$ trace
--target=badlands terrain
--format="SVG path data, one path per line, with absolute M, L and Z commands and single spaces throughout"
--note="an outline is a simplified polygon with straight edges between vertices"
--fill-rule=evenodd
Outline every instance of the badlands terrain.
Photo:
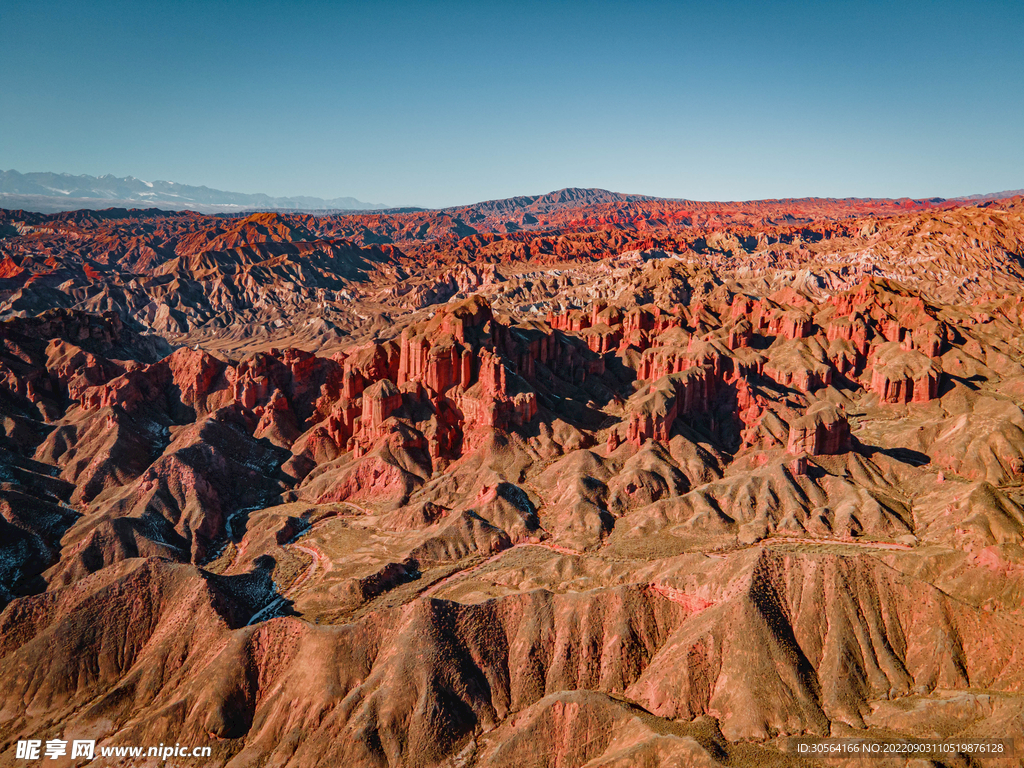
M 814 765 L 787 752 L 787 737 L 1020 738 L 1024 719 L 1024 200 L 786 200 L 705 204 L 573 189 L 438 211 L 230 216 L 124 209 L 49 214 L 0 212 L 0 765 L 13 765 L 18 739 L 85 738 L 104 744 L 209 744 L 208 766 L 440 766 L 529 768 Z M 926 765 L 1013 764 L 950 754 Z

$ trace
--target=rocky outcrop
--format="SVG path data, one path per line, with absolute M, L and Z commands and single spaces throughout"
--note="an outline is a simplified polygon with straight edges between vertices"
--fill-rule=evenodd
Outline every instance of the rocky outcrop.
M 664 442 L 668 440 L 677 417 L 681 415 L 704 414 L 710 411 L 717 395 L 719 378 L 713 369 L 702 367 L 694 367 L 660 378 L 650 386 L 648 394 L 637 401 L 628 403 L 629 417 L 625 438 L 639 448 L 648 439 Z
M 915 403 L 923 403 L 937 398 L 942 372 L 938 364 L 920 352 L 905 349 L 897 343 L 891 342 L 874 348 L 868 362 L 868 368 L 871 372 L 870 387 L 882 403 L 894 404 Z
M 843 409 L 827 403 L 819 403 L 808 410 L 806 414 L 790 424 L 790 431 L 787 449 L 791 454 L 834 455 L 848 452 L 853 447 L 848 420 Z
M 806 340 L 798 339 L 795 340 L 778 340 L 769 348 L 763 370 L 765 375 L 780 385 L 804 392 L 812 392 L 828 386 L 832 383 L 833 369 L 826 351 L 817 339 Z

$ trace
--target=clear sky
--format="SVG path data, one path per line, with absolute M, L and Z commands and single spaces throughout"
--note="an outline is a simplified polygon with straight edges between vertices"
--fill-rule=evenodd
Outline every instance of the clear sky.
M 781 2 L 564 3 L 555 1 L 506 3 L 186 2 L 0 0 L 0 169 L 126 175 L 274 195 L 353 196 L 367 202 L 440 206 L 581 186 L 672 197 L 723 200 L 800 196 L 949 196 L 1024 188 L 1024 3 L 983 1 Z

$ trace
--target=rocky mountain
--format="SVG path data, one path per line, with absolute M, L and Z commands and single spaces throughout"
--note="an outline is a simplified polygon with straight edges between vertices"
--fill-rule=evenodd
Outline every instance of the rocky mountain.
M 1015 190 L 1009 190 L 1001 192 L 971 195 L 961 197 L 956 199 L 968 201 L 983 200 L 1004 199 L 1012 197 L 1024 195 L 1024 189 L 1019 189 Z
M 228 217 L 153 211 L 0 212 L 0 762 L 13 762 L 18 739 L 80 736 L 103 744 L 208 744 L 215 766 L 743 766 L 816 764 L 789 751 L 788 737 L 1004 738 L 1024 725 L 1024 198 L 965 201 L 791 200 L 707 204 L 569 190 L 439 211 Z M 977 755 L 951 754 L 934 765 L 1004 765 Z
M 118 178 L 109 174 L 99 177 L 43 172 L 21 174 L 14 170 L 0 171 L 0 207 L 31 210 L 50 213 L 67 210 L 108 208 L 113 206 L 211 212 L 229 212 L 243 210 L 365 210 L 388 208 L 384 204 L 365 203 L 351 197 L 328 199 L 304 196 L 274 197 L 263 194 L 238 193 L 181 184 L 171 181 L 145 181 L 132 177 Z

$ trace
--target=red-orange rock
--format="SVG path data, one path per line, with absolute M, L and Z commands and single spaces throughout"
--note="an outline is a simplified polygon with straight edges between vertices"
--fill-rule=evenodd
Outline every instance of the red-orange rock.
M 938 364 L 920 352 L 904 350 L 899 344 L 890 342 L 873 348 L 868 364 L 871 371 L 870 388 L 878 395 L 880 402 L 895 404 L 914 402 L 921 403 L 937 398 L 942 371 Z
M 388 379 L 382 379 L 363 392 L 362 401 L 361 427 L 368 432 L 374 432 L 379 430 L 384 421 L 402 405 L 402 396 L 396 385 Z
M 833 455 L 848 452 L 852 446 L 848 420 L 843 410 L 829 403 L 820 403 L 808 410 L 805 415 L 790 424 L 790 433 L 787 449 L 790 454 Z

